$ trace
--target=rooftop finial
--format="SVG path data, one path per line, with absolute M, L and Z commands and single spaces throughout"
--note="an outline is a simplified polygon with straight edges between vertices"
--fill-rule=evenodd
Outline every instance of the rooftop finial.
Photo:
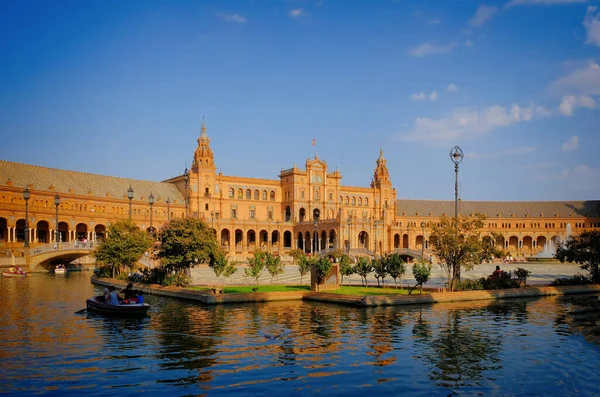
M 204 135 L 206 134 L 206 129 L 205 125 L 204 116 L 202 116 L 202 126 L 201 130 L 203 136 Z

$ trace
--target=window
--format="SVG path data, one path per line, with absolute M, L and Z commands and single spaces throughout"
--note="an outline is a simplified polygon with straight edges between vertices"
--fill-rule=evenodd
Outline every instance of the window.
M 251 219 L 255 219 L 255 210 L 253 209 L 251 209 L 249 213 L 250 220 Z
M 300 199 L 304 199 L 305 198 L 304 191 L 301 191 L 300 194 Z
M 317 188 L 316 187 L 314 192 L 315 198 L 315 200 L 319 200 L 319 189 Z
M 275 201 L 275 193 L 276 192 L 272 191 L 270 193 L 270 199 L 271 201 Z
M 249 200 L 250 200 L 252 196 L 251 196 L 252 194 L 250 189 L 247 189 L 246 192 L 246 199 Z
M 258 190 L 255 190 L 254 193 L 254 200 L 259 200 L 259 194 L 260 194 Z
M 262 200 L 267 200 L 267 192 L 268 191 L 264 190 L 262 192 Z
M 237 219 L 237 210 L 235 209 L 231 209 L 231 219 Z
M 365 198 L 364 205 L 367 206 L 368 206 L 368 198 Z
M 235 189 L 231 188 L 229 190 L 229 198 L 234 198 L 234 190 Z
M 333 195 L 330 191 L 328 195 L 328 200 L 331 201 L 333 200 Z
M 273 218 L 273 210 L 269 209 L 267 213 L 267 217 L 269 221 L 270 219 L 272 222 Z
M 358 198 L 358 205 L 361 206 L 362 206 L 362 198 Z
M 345 205 L 349 205 L 349 198 L 347 195 L 345 198 Z
M 351 201 L 353 206 L 357 205 L 356 204 L 356 198 L 354 197 L 353 196 Z
M 205 211 L 208 211 L 209 209 L 209 205 L 207 202 L 205 205 Z
M 243 199 L 243 191 L 242 189 L 238 189 L 238 197 L 236 198 L 240 199 Z

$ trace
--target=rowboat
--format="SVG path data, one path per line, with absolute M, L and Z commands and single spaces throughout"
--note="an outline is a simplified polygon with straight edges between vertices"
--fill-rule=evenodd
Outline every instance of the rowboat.
M 66 268 L 64 267 L 57 267 L 59 266 L 55 267 L 54 272 L 56 274 L 65 274 L 66 272 Z
M 23 277 L 27 276 L 27 273 L 25 272 L 14 272 L 2 271 L 3 278 L 4 277 L 10 278 L 12 277 L 14 278 L 19 277 Z
M 105 303 L 104 296 L 95 296 L 86 300 L 87 310 L 108 315 L 130 317 L 141 317 L 145 316 L 150 307 L 150 305 L 146 303 L 132 303 L 116 305 Z

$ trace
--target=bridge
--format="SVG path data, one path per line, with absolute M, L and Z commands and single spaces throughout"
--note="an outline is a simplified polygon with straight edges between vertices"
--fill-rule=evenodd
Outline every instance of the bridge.
M 68 264 L 77 259 L 89 255 L 98 244 L 97 242 L 87 242 L 76 241 L 71 242 L 48 244 L 34 247 L 25 252 L 26 261 L 30 272 L 41 271 L 40 267 L 51 272 L 57 264 Z

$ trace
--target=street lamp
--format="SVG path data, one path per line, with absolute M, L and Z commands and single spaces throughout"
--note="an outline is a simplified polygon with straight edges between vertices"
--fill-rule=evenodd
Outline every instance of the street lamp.
M 151 192 L 148 198 L 148 202 L 150 206 L 150 233 L 152 236 L 154 235 L 152 223 L 153 211 L 152 207 L 154 203 L 154 197 Z
M 451 159 L 455 165 L 455 222 L 457 222 L 458 216 L 458 177 L 459 163 L 463 160 L 464 155 L 460 147 L 456 146 L 449 153 Z
M 348 256 L 350 255 L 350 251 L 351 233 L 351 218 L 349 217 L 347 221 L 348 227 L 348 246 L 347 248 L 348 252 Z
M 184 173 L 185 191 L 185 208 L 186 218 L 188 215 L 188 204 L 189 198 L 188 191 L 189 175 L 189 171 L 186 166 Z
M 28 186 L 27 185 L 23 193 L 23 197 L 25 201 L 25 234 L 24 247 L 27 248 L 29 247 L 29 230 L 28 209 L 28 201 L 30 198 L 30 192 L 28 188 Z
M 55 242 L 58 243 L 60 239 L 60 236 L 58 228 L 59 228 L 58 218 L 58 214 L 60 202 L 60 198 L 58 194 L 56 194 L 54 199 L 54 203 L 56 208 L 56 223 L 55 238 Z
M 170 200 L 168 197 L 166 201 L 167 207 L 167 212 L 168 222 L 170 222 Z
M 127 196 L 129 200 L 129 219 L 131 222 L 132 216 L 132 200 L 134 196 L 134 191 L 130 185 L 129 189 L 127 191 Z
M 421 223 L 422 233 L 422 243 L 421 258 L 423 262 L 424 260 L 424 255 L 425 237 L 425 233 L 424 231 L 426 224 L 423 220 Z

